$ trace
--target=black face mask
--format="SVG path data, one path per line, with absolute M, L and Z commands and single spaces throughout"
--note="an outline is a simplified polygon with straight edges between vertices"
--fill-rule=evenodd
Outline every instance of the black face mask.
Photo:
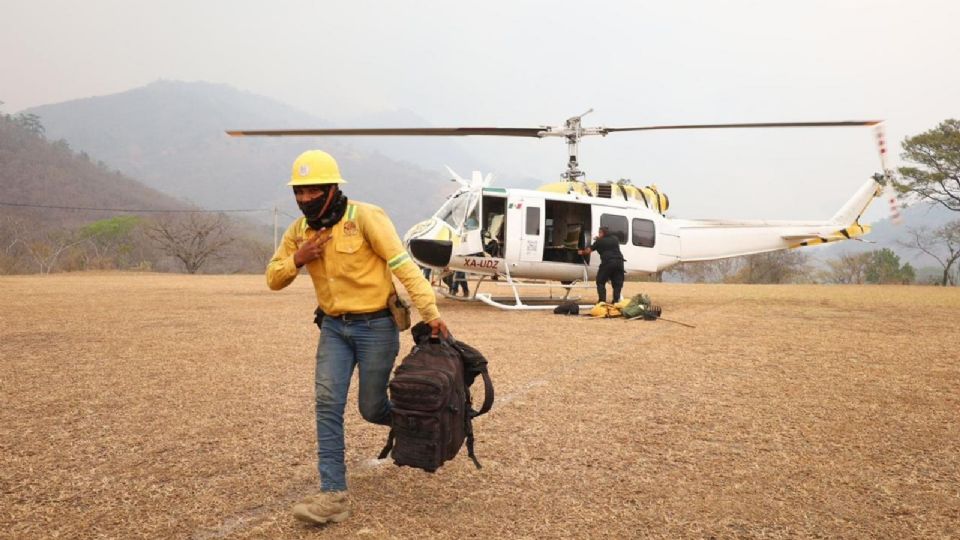
M 340 190 L 333 187 L 334 193 L 319 197 L 305 203 L 297 203 L 299 208 L 306 218 L 308 224 L 312 229 L 319 230 L 322 228 L 328 228 L 339 222 L 345 212 L 347 205 L 347 198 Z M 329 196 L 334 198 L 322 215 L 318 215 L 323 209 Z

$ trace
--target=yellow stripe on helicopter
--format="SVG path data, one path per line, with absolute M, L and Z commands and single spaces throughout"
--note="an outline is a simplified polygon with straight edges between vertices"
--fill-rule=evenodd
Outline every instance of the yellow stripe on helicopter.
M 786 239 L 809 238 L 806 240 L 792 244 L 790 248 L 795 248 L 822 244 L 831 242 L 851 239 L 859 237 L 869 233 L 872 228 L 868 225 L 863 225 L 856 223 L 848 227 L 827 235 L 795 236 L 783 237 Z
M 641 202 L 648 208 L 662 214 L 669 209 L 669 198 L 654 184 L 644 187 L 635 186 L 626 181 L 614 182 L 578 182 L 563 181 L 542 185 L 536 190 L 548 192 L 568 194 L 573 193 L 590 196 L 620 200 Z

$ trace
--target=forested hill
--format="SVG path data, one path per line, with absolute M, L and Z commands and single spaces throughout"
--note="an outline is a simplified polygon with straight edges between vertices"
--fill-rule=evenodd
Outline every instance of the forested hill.
M 96 208 L 178 210 L 193 208 L 191 205 L 161 193 L 101 164 L 95 163 L 87 156 L 73 152 L 64 141 L 50 142 L 38 134 L 18 125 L 12 120 L 0 114 L 0 203 L 6 203 L 0 209 L 4 215 L 15 215 L 31 222 L 40 221 L 61 226 L 72 227 L 114 215 L 121 212 L 95 212 L 54 208 L 39 208 L 43 206 L 53 206 L 77 208 Z
M 160 81 L 119 94 L 77 100 L 25 110 L 39 116 L 50 139 L 65 139 L 70 145 L 169 195 L 184 198 L 206 208 L 270 208 L 276 204 L 290 215 L 298 214 L 286 182 L 293 159 L 303 150 L 323 147 L 335 155 L 348 182 L 344 188 L 349 197 L 384 206 L 401 231 L 432 214 L 451 190 L 444 173 L 426 170 L 329 138 L 231 138 L 223 133 L 227 129 L 322 127 L 328 124 L 320 118 L 298 111 L 281 103 L 223 85 L 198 82 Z
M 106 164 L 92 162 L 88 154 L 74 152 L 63 139 L 51 142 L 43 136 L 43 125 L 28 115 L 9 116 L 0 114 L 0 274 L 39 273 L 85 270 L 141 270 L 227 273 L 261 272 L 272 251 L 268 227 L 254 227 L 240 219 L 243 215 L 204 211 L 193 205 L 161 193 L 109 168 Z

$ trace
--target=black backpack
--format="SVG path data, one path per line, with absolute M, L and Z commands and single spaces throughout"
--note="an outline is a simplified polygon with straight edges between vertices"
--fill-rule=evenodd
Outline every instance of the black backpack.
M 477 467 L 481 467 L 474 453 L 473 418 L 489 411 L 493 404 L 494 390 L 487 369 L 487 360 L 475 348 L 455 340 L 431 338 L 429 326 L 421 322 L 410 329 L 416 344 L 395 371 L 389 386 L 392 404 L 391 427 L 387 443 L 379 457 L 383 459 L 391 454 L 396 465 L 416 467 L 432 473 L 446 461 L 455 457 L 466 440 L 469 456 Z M 473 409 L 469 388 L 479 374 L 484 380 L 484 402 L 479 411 Z

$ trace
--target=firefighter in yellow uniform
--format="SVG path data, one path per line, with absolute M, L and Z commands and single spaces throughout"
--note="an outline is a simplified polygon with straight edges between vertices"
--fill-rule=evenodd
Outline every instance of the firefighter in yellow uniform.
M 295 518 L 312 523 L 340 522 L 350 515 L 344 459 L 343 414 L 351 377 L 355 366 L 359 371 L 359 407 L 362 417 L 369 422 L 385 425 L 390 424 L 390 404 L 386 392 L 388 380 L 399 349 L 399 332 L 386 304 L 395 291 L 391 276 L 395 276 L 408 292 L 422 319 L 430 325 L 434 334 L 448 335 L 448 331 L 438 312 L 434 293 L 419 267 L 408 257 L 389 217 L 377 206 L 348 200 L 338 187 L 343 183 L 336 161 L 326 152 L 313 150 L 301 154 L 293 164 L 290 184 L 304 217 L 291 223 L 266 270 L 267 283 L 272 290 L 279 290 L 290 284 L 304 265 L 310 274 L 323 317 L 316 357 L 315 387 L 318 458 L 321 491 L 295 504 L 293 511 Z

